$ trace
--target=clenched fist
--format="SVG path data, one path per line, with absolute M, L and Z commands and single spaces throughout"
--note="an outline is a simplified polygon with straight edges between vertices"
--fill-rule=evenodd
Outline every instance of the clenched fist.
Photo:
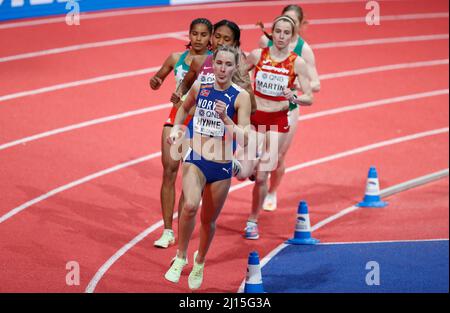
M 154 90 L 158 90 L 162 84 L 163 80 L 160 78 L 156 76 L 153 76 L 150 80 L 150 87 Z
M 223 101 L 217 100 L 215 104 L 215 112 L 219 114 L 219 116 L 223 121 L 227 115 L 227 109 L 226 105 Z

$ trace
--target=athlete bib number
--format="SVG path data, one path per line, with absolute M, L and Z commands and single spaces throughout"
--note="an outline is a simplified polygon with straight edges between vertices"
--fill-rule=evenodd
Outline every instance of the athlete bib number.
M 197 108 L 194 117 L 193 121 L 194 125 L 194 132 L 214 137 L 222 137 L 224 134 L 224 125 L 218 114 L 213 110 L 205 109 L 201 108 Z
M 287 88 L 289 81 L 289 76 L 259 71 L 256 77 L 256 90 L 262 94 L 269 96 L 278 97 L 283 96 L 283 90 Z

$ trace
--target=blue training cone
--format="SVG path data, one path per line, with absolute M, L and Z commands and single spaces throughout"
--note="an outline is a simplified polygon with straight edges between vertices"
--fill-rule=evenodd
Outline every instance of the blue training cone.
M 247 272 L 244 293 L 264 293 L 264 289 L 263 287 L 261 270 L 260 265 L 259 257 L 258 252 L 254 251 L 249 254 Z
M 388 205 L 386 202 L 381 201 L 379 181 L 377 172 L 375 167 L 372 166 L 369 170 L 368 177 L 365 194 L 363 201 L 357 204 L 358 207 L 382 208 Z
M 311 229 L 309 216 L 307 203 L 305 201 L 301 201 L 298 207 L 297 220 L 294 237 L 285 242 L 289 244 L 302 245 L 314 245 L 320 242 L 319 240 L 311 237 Z

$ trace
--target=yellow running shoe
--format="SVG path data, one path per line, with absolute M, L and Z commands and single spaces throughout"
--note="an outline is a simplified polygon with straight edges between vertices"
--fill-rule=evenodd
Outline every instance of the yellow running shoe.
M 178 283 L 182 272 L 184 268 L 188 263 L 187 259 L 180 258 L 177 256 L 171 261 L 173 262 L 171 266 L 165 275 L 165 279 L 174 283 Z
M 203 281 L 203 277 L 204 267 L 205 263 L 200 264 L 196 262 L 196 258 L 198 254 L 197 250 L 194 254 L 194 263 L 193 268 L 188 278 L 188 284 L 190 289 L 193 290 L 199 289 L 201 286 Z
M 277 208 L 277 197 L 276 193 L 268 193 L 265 198 L 264 201 L 263 206 L 263 210 L 268 211 L 275 211 Z
M 161 238 L 154 242 L 154 246 L 157 247 L 163 248 L 167 248 L 175 243 L 175 239 L 173 230 L 169 229 L 164 229 L 163 233 L 161 237 Z

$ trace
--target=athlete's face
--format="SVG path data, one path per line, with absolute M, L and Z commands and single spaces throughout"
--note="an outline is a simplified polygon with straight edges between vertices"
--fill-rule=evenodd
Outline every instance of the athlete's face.
M 228 26 L 224 25 L 216 29 L 212 37 L 212 47 L 215 51 L 218 47 L 223 46 L 232 46 L 235 44 L 234 39 L 234 35 L 232 31 Z
M 292 11 L 286 11 L 284 14 L 284 15 L 289 17 L 293 19 L 295 21 L 296 31 L 297 32 L 299 32 L 300 27 L 299 20 L 298 16 L 296 12 L 291 10 Z
M 197 52 L 207 51 L 206 50 L 208 46 L 211 35 L 208 29 L 208 27 L 204 24 L 196 24 L 192 29 L 189 34 L 190 41 L 193 49 Z
M 292 24 L 286 21 L 282 21 L 277 22 L 273 30 L 273 41 L 275 46 L 280 50 L 285 48 L 289 45 L 291 41 L 293 36 L 292 29 Z
M 236 70 L 236 66 L 235 57 L 233 53 L 228 51 L 221 51 L 217 53 L 217 54 L 213 64 L 213 67 L 216 81 L 221 84 L 225 84 L 230 82 L 235 70 Z

